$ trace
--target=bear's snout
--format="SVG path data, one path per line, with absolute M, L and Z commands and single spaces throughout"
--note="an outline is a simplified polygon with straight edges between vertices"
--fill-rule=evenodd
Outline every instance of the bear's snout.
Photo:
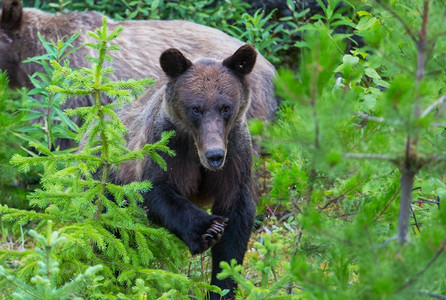
M 217 169 L 221 166 L 222 166 L 224 161 L 225 155 L 225 153 L 223 149 L 213 149 L 206 151 L 205 156 L 208 163 L 212 168 Z

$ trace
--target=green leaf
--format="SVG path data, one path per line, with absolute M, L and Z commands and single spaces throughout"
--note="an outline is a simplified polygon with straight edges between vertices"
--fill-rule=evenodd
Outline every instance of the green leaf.
M 371 68 L 365 68 L 364 71 L 366 75 L 372 78 L 377 79 L 381 79 L 381 76 L 377 73 L 375 69 Z

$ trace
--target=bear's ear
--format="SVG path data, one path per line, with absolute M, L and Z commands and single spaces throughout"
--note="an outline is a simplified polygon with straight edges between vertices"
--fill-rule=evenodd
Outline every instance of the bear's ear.
M 23 9 L 23 5 L 21 1 L 17 0 L 4 0 L 2 5 L 1 24 L 1 28 L 4 30 L 9 31 L 17 29 L 20 27 L 22 17 Z
M 183 55 L 179 50 L 174 48 L 169 48 L 171 49 L 166 50 L 161 54 L 160 59 L 160 64 L 164 72 L 170 77 L 175 78 L 181 75 L 185 72 L 192 66 L 192 62 Z
M 230 69 L 237 75 L 241 77 L 250 73 L 255 65 L 257 53 L 255 49 L 251 45 L 246 44 L 240 47 L 233 55 L 227 58 L 223 61 L 223 65 Z

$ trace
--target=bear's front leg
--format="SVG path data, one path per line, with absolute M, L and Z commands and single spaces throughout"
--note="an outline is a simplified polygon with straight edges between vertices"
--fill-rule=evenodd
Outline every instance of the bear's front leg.
M 217 244 L 211 249 L 212 253 L 212 277 L 211 284 L 215 285 L 222 289 L 227 289 L 230 291 L 224 298 L 215 293 L 210 293 L 210 300 L 225 299 L 234 299 L 234 292 L 236 285 L 232 279 L 228 278 L 221 280 L 217 279 L 217 274 L 221 272 L 220 262 L 225 261 L 229 263 L 232 259 L 236 259 L 238 264 L 242 264 L 244 256 L 247 250 L 247 246 L 252 229 L 255 215 L 255 205 L 253 201 L 250 189 L 244 185 L 236 195 L 237 198 L 230 207 L 219 207 L 217 202 L 212 209 L 212 214 L 217 214 L 228 218 L 227 226 L 225 228 L 225 233 Z
M 147 217 L 157 224 L 164 227 L 181 239 L 189 248 L 192 255 L 204 252 L 218 242 L 222 236 L 225 229 L 227 218 L 215 215 L 210 215 L 195 205 L 180 194 L 168 183 L 159 183 L 154 185 L 152 189 L 144 194 L 144 204 L 148 207 Z

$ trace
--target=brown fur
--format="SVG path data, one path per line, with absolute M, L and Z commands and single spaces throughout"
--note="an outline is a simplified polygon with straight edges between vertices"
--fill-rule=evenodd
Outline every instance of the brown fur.
M 158 59 L 163 51 L 170 47 L 176 47 L 190 59 L 195 60 L 205 57 L 220 60 L 228 57 L 243 44 L 239 41 L 216 29 L 185 21 L 132 21 L 118 22 L 108 19 L 109 31 L 121 25 L 124 29 L 120 36 L 113 42 L 120 46 L 121 51 L 109 53 L 114 59 L 113 65 L 117 71 L 110 77 L 114 79 L 123 79 L 151 77 L 157 80 L 161 79 L 164 75 L 158 63 Z M 102 14 L 96 12 L 72 13 L 55 15 L 35 9 L 24 9 L 18 21 L 14 19 L 19 17 L 16 6 L 11 15 L 2 13 L 2 23 L 0 27 L 0 68 L 8 70 L 12 84 L 16 86 L 30 86 L 26 76 L 38 71 L 42 71 L 39 66 L 33 63 L 20 63 L 26 58 L 43 54 L 44 50 L 37 37 L 37 32 L 41 33 L 46 40 L 55 40 L 82 30 L 81 34 L 75 43 L 78 46 L 93 40 L 85 33 L 101 26 Z M 253 101 L 248 111 L 248 118 L 254 117 L 266 120 L 272 119 L 277 108 L 277 101 L 274 95 L 273 78 L 275 74 L 275 69 L 265 58 L 259 55 L 256 65 L 249 79 Z M 69 57 L 72 67 L 86 66 L 84 56 L 94 54 L 91 49 L 84 48 Z M 75 100 L 68 101 L 66 106 L 74 107 L 92 104 L 92 98 L 83 98 Z M 6 11 L 12 2 L 21 2 L 16 0 L 6 0 L 2 3 Z
M 168 147 L 177 153 L 174 157 L 161 154 L 166 161 L 167 171 L 163 170 L 147 156 L 144 162 L 134 161 L 123 164 L 114 177 L 116 183 L 127 183 L 132 181 L 149 180 L 153 185 L 151 190 L 143 193 L 144 204 L 147 208 L 148 217 L 154 222 L 166 228 L 180 238 L 189 248 L 191 254 L 198 254 L 211 247 L 213 267 L 211 283 L 230 291 L 223 299 L 233 299 L 235 284 L 231 279 L 219 280 L 216 275 L 221 271 L 220 262 L 235 259 L 241 265 L 246 250 L 253 223 L 255 212 L 252 169 L 252 145 L 246 121 L 247 110 L 251 102 L 250 76 L 256 61 L 257 54 L 254 48 L 245 44 L 229 57 L 223 60 L 201 59 L 192 63 L 178 49 L 168 49 L 160 56 L 160 64 L 167 76 L 160 79 L 156 87 L 150 89 L 137 101 L 120 112 L 120 118 L 128 126 L 128 146 L 132 149 L 139 149 L 143 144 L 157 142 L 164 131 L 175 130 L 175 134 L 169 141 Z M 211 207 L 212 215 L 202 210 L 203 206 Z M 220 299 L 219 295 L 210 292 L 210 299 Z
M 178 97 L 182 99 L 192 99 L 198 96 L 204 99 L 212 99 L 219 96 L 231 99 L 243 99 L 240 103 L 234 103 L 235 108 L 238 112 L 236 118 L 232 119 L 224 132 L 213 119 L 208 123 L 206 129 L 201 132 L 191 132 L 192 125 L 188 119 L 181 103 L 174 105 L 167 105 L 165 98 L 175 97 L 169 94 L 172 89 L 166 88 L 170 79 L 166 77 L 160 78 L 157 85 L 151 88 L 134 103 L 131 107 L 123 109 L 120 114 L 123 122 L 128 129 L 128 147 L 132 150 L 138 150 L 147 143 L 152 143 L 156 142 L 155 132 L 160 118 L 168 117 L 173 124 L 178 130 L 186 132 L 192 136 L 197 150 L 197 158 L 203 166 L 207 164 L 203 156 L 204 149 L 211 148 L 217 144 L 223 147 L 226 152 L 229 134 L 228 130 L 233 127 L 234 123 L 246 124 L 246 113 L 251 101 L 250 89 L 244 86 L 229 73 L 219 71 L 220 65 L 216 65 L 214 60 L 199 60 L 200 64 L 194 67 L 194 72 L 186 75 L 179 79 L 176 83 L 178 87 L 176 92 Z M 184 162 L 174 168 L 179 170 L 172 180 L 184 195 L 192 195 L 198 190 L 197 179 L 200 175 L 195 160 L 190 163 Z M 141 180 L 144 167 L 148 164 L 147 161 L 133 161 L 122 165 L 117 176 L 122 184 Z M 250 137 L 246 136 L 242 140 L 251 142 Z M 192 141 L 184 141 L 186 145 Z M 245 81 L 250 81 L 248 76 Z M 237 176 L 236 173 L 230 176 Z

